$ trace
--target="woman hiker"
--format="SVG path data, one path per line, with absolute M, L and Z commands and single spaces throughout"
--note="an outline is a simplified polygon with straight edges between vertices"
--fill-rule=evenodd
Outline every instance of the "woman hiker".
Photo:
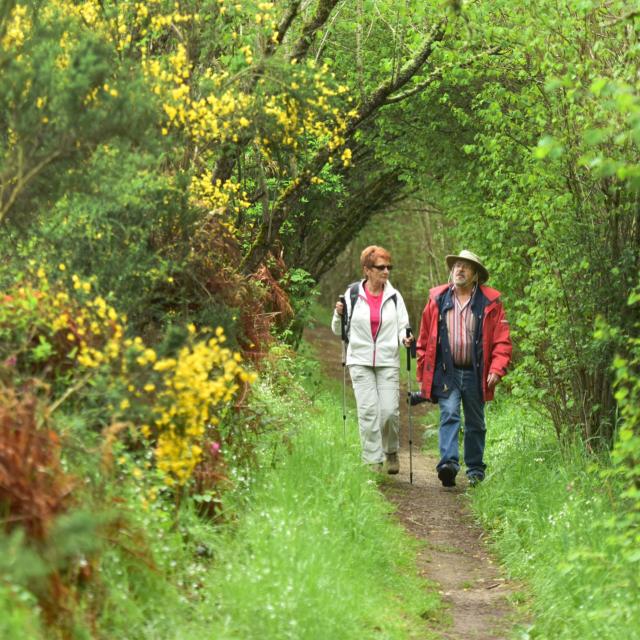
M 364 278 L 349 287 L 344 295 L 345 305 L 340 300 L 336 303 L 332 323 L 332 331 L 341 336 L 344 313 L 347 326 L 348 346 L 346 356 L 346 362 L 352 382 L 356 401 L 363 460 L 374 471 L 381 472 L 386 465 L 387 474 L 399 473 L 398 449 L 399 445 L 399 401 L 400 345 L 410 346 L 414 336 L 407 337 L 407 329 L 410 325 L 407 310 L 401 294 L 389 283 L 389 275 L 392 268 L 391 257 L 388 251 L 378 246 L 369 246 L 362 251 L 360 259 Z

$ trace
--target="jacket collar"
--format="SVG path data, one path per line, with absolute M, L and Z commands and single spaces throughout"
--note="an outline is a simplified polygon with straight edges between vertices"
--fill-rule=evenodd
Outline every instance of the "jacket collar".
M 480 285 L 480 289 L 485 298 L 487 299 L 488 303 L 492 303 L 498 300 L 501 296 L 501 292 L 485 285 Z
M 480 315 L 485 308 L 499 300 L 501 293 L 497 290 L 483 285 L 479 285 L 474 291 L 471 301 L 471 307 L 475 315 Z M 433 288 L 430 293 L 434 300 L 440 295 L 444 295 L 444 299 L 442 303 L 442 311 L 449 310 L 453 305 L 453 286 L 448 284 Z

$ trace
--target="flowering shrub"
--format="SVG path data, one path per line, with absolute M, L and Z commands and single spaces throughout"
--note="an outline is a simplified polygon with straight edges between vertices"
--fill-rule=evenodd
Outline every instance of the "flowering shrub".
M 92 57 L 102 63 L 78 85 L 73 107 L 94 116 L 113 112 L 114 106 L 126 104 L 130 112 L 128 85 L 135 84 L 141 92 L 134 102 L 151 105 L 149 115 L 160 136 L 181 136 L 182 144 L 197 151 L 189 190 L 192 201 L 213 211 L 224 212 L 225 223 L 240 233 L 234 222 L 237 215 L 251 206 L 247 195 L 237 178 L 212 179 L 212 170 L 227 146 L 252 144 L 257 156 L 270 163 L 280 162 L 281 153 L 304 156 L 307 145 L 319 142 L 337 154 L 345 167 L 351 163 L 351 151 L 344 148 L 348 118 L 355 116 L 347 85 L 339 83 L 326 64 L 292 58 L 271 65 L 268 73 L 264 73 L 265 57 L 270 59 L 279 42 L 280 15 L 275 2 L 215 2 L 177 3 L 172 0 L 108 3 L 92 0 L 79 3 L 68 0 L 48 0 L 39 11 L 42 21 L 59 26 L 59 32 L 50 37 L 57 53 L 52 65 L 61 85 L 75 74 L 75 67 L 87 68 L 86 46 L 102 52 Z M 0 41 L 0 47 L 14 57 L 18 72 L 38 77 L 37 93 L 32 97 L 37 106 L 38 126 L 47 132 L 59 125 L 60 116 L 56 94 L 26 61 L 43 36 L 31 8 L 17 3 L 9 13 L 7 33 Z M 143 82 L 131 84 L 128 71 L 119 75 L 114 58 L 134 60 Z M 207 55 L 206 48 L 214 40 L 223 57 Z M 90 45 L 82 43 L 90 36 Z
M 14 384 L 21 384 L 30 378 L 37 377 L 54 386 L 64 388 L 74 374 L 75 367 L 96 367 L 119 356 L 124 333 L 123 327 L 126 317 L 119 317 L 115 310 L 100 296 L 91 297 L 91 286 L 89 282 L 81 282 L 77 276 L 72 276 L 73 296 L 59 283 L 51 285 L 44 269 L 40 268 L 36 273 L 0 295 L 0 362 L 5 376 L 10 376 Z M 62 274 L 66 269 L 63 263 L 59 267 Z
M 35 276 L 3 294 L 3 302 L 0 306 L 0 335 L 3 378 L 12 386 L 18 386 L 37 376 L 50 384 L 55 396 L 54 407 L 75 388 L 82 408 L 82 398 L 95 400 L 96 391 L 106 384 L 111 392 L 102 396 L 102 420 L 126 424 L 131 428 L 108 431 L 111 439 L 114 432 L 130 434 L 130 444 L 152 450 L 154 463 L 166 486 L 185 485 L 202 459 L 205 436 L 218 427 L 222 412 L 242 386 L 252 382 L 256 377 L 241 366 L 241 356 L 222 346 L 225 340 L 223 329 L 197 331 L 194 325 L 189 326 L 182 344 L 170 355 L 162 358 L 139 337 L 126 338 L 126 317 L 121 315 L 100 296 L 91 297 L 91 285 L 74 275 L 71 280 L 75 295 L 68 294 L 62 282 L 50 283 L 43 269 L 39 269 Z M 134 466 L 134 475 L 139 476 L 141 471 Z M 89 380 L 93 382 L 92 386 L 83 384 Z
M 208 431 L 213 431 L 220 423 L 219 410 L 232 400 L 241 384 L 253 381 L 256 376 L 242 369 L 240 355 L 222 347 L 225 340 L 222 329 L 218 327 L 213 338 L 199 339 L 195 326 L 189 325 L 189 338 L 174 357 L 158 358 L 154 350 L 144 346 L 141 340 L 126 343 L 129 357 L 135 356 L 135 369 L 123 361 L 122 376 L 139 382 L 128 386 L 129 397 L 122 400 L 121 409 L 136 406 L 144 412 L 145 406 L 149 421 L 139 426 L 142 437 L 153 444 L 156 463 L 167 485 L 183 485 L 191 478 L 196 467 L 203 458 L 203 444 Z
M 282 195 L 306 192 L 308 172 L 315 173 L 311 184 L 337 190 L 342 178 L 335 173 L 351 164 L 349 125 L 356 116 L 350 89 L 322 60 L 310 60 L 306 47 L 296 51 L 295 44 L 305 23 L 307 10 L 293 11 L 297 25 L 285 26 L 282 3 L 220 0 L 123 2 L 50 0 L 40 3 L 12 2 L 5 11 L 0 50 L 6 61 L 0 98 L 0 111 L 9 114 L 0 125 L 3 200 L 0 206 L 0 220 L 34 226 L 17 249 L 19 257 L 40 255 L 93 277 L 100 291 L 111 291 L 118 307 L 140 328 L 185 315 L 203 325 L 224 325 L 230 340 L 235 340 L 235 318 L 243 352 L 257 358 L 265 351 L 274 321 L 287 327 L 286 285 L 277 278 L 259 276 L 264 304 L 255 305 L 254 283 L 238 282 L 241 291 L 253 290 L 239 301 L 234 290 L 219 298 L 219 265 L 226 269 L 225 285 L 258 271 L 258 265 L 243 265 L 243 257 L 261 234 L 268 212 Z M 218 259 L 211 282 L 198 282 L 186 263 L 190 260 L 208 263 L 211 249 L 202 242 L 191 243 L 198 225 L 207 225 L 214 217 L 237 247 L 238 257 L 230 265 Z M 321 148 L 331 155 L 317 167 L 313 160 Z M 98 349 L 82 358 L 88 366 L 100 357 Z M 278 280 L 271 305 L 268 287 Z M 23 158 L 24 148 L 38 151 Z M 211 295 L 202 297 L 202 283 Z

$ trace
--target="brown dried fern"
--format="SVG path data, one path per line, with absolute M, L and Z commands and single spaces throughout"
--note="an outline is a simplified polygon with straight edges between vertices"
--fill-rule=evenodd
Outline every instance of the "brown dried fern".
M 0 509 L 4 516 L 1 522 L 7 532 L 19 527 L 25 531 L 27 542 L 40 549 L 46 548 L 48 535 L 56 517 L 67 509 L 74 484 L 72 479 L 65 473 L 60 464 L 60 444 L 57 435 L 51 430 L 38 426 L 37 413 L 37 400 L 33 394 L 26 392 L 20 398 L 12 388 L 1 388 L 0 393 Z M 43 584 L 34 586 L 34 593 L 38 599 L 46 623 L 58 625 L 65 638 L 64 629 L 57 623 L 67 618 L 72 601 L 69 586 L 57 569 L 52 568 Z
M 73 483 L 61 468 L 59 456 L 60 448 L 58 437 L 53 431 L 38 427 L 36 417 L 36 398 L 29 394 L 20 399 L 12 389 L 0 389 L 0 502 L 3 506 L 5 529 L 11 530 L 17 526 L 23 527 L 29 540 L 43 541 L 55 516 L 66 509 Z

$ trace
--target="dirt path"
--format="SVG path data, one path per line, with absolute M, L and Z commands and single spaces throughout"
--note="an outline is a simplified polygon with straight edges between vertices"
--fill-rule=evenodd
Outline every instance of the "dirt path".
M 483 532 L 474 522 L 466 503 L 467 480 L 459 474 L 456 487 L 449 489 L 443 488 L 435 472 L 436 460 L 420 452 L 422 434 L 416 423 L 424 423 L 426 414 L 431 418 L 426 421 L 435 425 L 438 413 L 431 405 L 425 404 L 413 408 L 413 485 L 409 480 L 408 421 L 406 404 L 401 401 L 401 428 L 400 475 L 389 477 L 380 487 L 387 498 L 397 506 L 397 517 L 409 533 L 425 544 L 418 558 L 418 566 L 422 576 L 439 584 L 442 598 L 447 606 L 451 623 L 438 630 L 444 639 L 489 640 L 508 638 L 514 621 L 514 611 L 509 600 L 515 589 L 500 573 L 499 567 L 494 564 L 483 540 Z M 340 343 L 328 328 L 317 325 L 304 336 L 313 345 L 327 375 L 342 379 Z M 403 371 L 402 393 L 406 393 L 406 370 Z M 433 622 L 426 622 L 433 634 Z

